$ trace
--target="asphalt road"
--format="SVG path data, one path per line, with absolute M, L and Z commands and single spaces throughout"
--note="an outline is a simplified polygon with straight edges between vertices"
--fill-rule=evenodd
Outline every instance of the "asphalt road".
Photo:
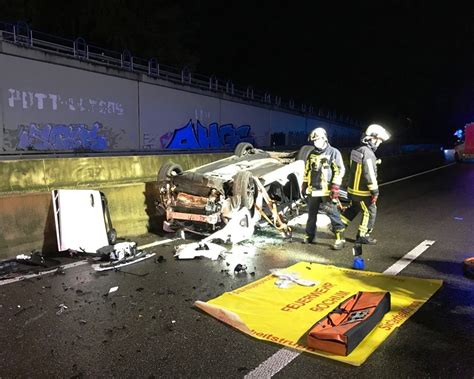
M 281 346 L 253 339 L 199 311 L 192 304 L 197 300 L 206 301 L 269 274 L 269 269 L 289 266 L 300 261 L 325 263 L 348 268 L 352 264 L 351 247 L 335 252 L 329 249 L 331 238 L 321 238 L 315 246 L 300 245 L 301 231 L 296 231 L 293 242 L 284 241 L 269 229 L 256 234 L 241 252 L 230 255 L 224 260 L 214 261 L 206 259 L 179 261 L 173 259 L 174 242 L 150 249 L 165 260 L 152 259 L 127 268 L 122 272 L 95 273 L 88 263 L 66 269 L 63 273 L 38 277 L 0 286 L 1 341 L 0 360 L 0 377 L 145 377 L 240 378 L 255 375 L 258 366 L 277 354 L 285 354 Z M 439 377 L 474 378 L 473 330 L 474 314 L 474 280 L 463 277 L 461 261 L 468 256 L 474 256 L 474 165 L 458 164 L 409 179 L 383 186 L 379 202 L 379 215 L 374 235 L 380 242 L 363 250 L 368 271 L 382 272 L 423 241 L 432 240 L 437 241 L 402 271 L 400 275 L 444 280 L 443 286 L 419 311 L 399 328 L 358 368 L 313 355 L 299 354 L 273 376 L 294 378 L 319 377 Z M 150 235 L 138 239 L 139 245 L 170 237 Z M 247 273 L 234 274 L 233 269 L 237 263 L 248 264 Z M 347 238 L 354 237 L 357 229 L 355 223 L 348 229 Z M 119 286 L 117 291 L 105 297 L 112 286 Z M 60 304 L 67 305 L 61 312 Z

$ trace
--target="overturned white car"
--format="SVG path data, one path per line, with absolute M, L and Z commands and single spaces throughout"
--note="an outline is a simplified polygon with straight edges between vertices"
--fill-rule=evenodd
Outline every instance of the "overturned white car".
M 243 142 L 237 145 L 233 156 L 186 171 L 176 164 L 168 163 L 162 166 L 158 173 L 158 181 L 160 196 L 158 207 L 165 216 L 164 230 L 169 231 L 185 230 L 212 233 L 224 228 L 235 215 L 247 214 L 249 219 L 241 222 L 254 223 L 263 218 L 287 236 L 291 236 L 291 231 L 286 222 L 288 216 L 297 214 L 299 206 L 302 202 L 301 187 L 304 171 L 304 163 L 313 146 L 304 146 L 297 152 L 269 152 L 254 148 L 250 143 Z M 243 213 L 243 208 L 249 211 Z

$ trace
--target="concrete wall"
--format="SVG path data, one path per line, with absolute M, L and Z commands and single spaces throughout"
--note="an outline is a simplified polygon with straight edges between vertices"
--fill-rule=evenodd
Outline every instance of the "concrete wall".
M 2 42 L 0 48 L 0 148 L 6 153 L 32 150 L 39 151 L 150 151 L 172 149 L 231 149 L 240 141 L 250 141 L 258 146 L 283 145 L 301 145 L 306 138 L 307 132 L 317 125 L 326 127 L 336 146 L 355 144 L 361 132 L 344 124 L 296 113 L 283 112 L 272 106 L 259 105 L 226 95 L 179 85 L 139 74 L 107 68 L 85 62 L 12 45 Z

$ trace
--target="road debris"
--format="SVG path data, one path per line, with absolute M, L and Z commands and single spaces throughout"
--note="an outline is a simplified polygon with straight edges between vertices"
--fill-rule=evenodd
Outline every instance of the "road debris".
M 220 257 L 223 257 L 227 249 L 217 244 L 210 242 L 202 242 L 204 241 L 187 244 L 185 244 L 175 247 L 176 251 L 174 257 L 181 260 L 184 259 L 192 259 L 200 257 L 208 258 L 212 260 L 216 260 Z
M 92 266 L 95 271 L 117 270 L 119 268 L 131 265 L 145 260 L 155 256 L 155 253 L 148 253 L 143 250 L 137 250 L 135 242 L 124 242 L 114 245 L 114 250 L 107 255 L 102 258 L 111 260 L 105 263 L 97 264 L 93 264 Z
M 113 286 L 115 287 L 111 287 L 108 292 L 108 294 L 110 294 L 117 291 L 119 287 L 117 286 Z
M 163 255 L 158 256 L 155 260 L 155 264 L 156 262 L 161 263 L 166 261 L 166 258 L 163 257 Z
M 115 243 L 116 236 L 116 232 L 112 225 L 108 204 L 105 194 L 97 190 L 81 189 L 58 189 L 52 191 L 53 215 L 56 228 L 56 232 L 58 251 L 72 250 L 95 254 L 97 250 L 104 246 Z
M 25 311 L 33 307 L 35 306 L 33 305 L 32 305 L 25 307 L 21 307 L 19 304 L 18 306 L 16 306 L 20 309 L 14 314 L 16 316 Z
M 279 288 L 289 288 L 295 283 L 299 285 L 308 287 L 313 286 L 320 283 L 319 282 L 301 279 L 299 274 L 294 272 L 288 272 L 284 270 L 278 269 L 270 269 L 270 272 L 279 279 L 275 281 L 275 285 Z
M 236 265 L 234 269 L 234 273 L 246 272 L 247 268 L 248 267 L 244 264 L 240 264 L 240 263 Z
M 64 311 L 68 309 L 68 307 L 64 304 L 60 304 L 58 305 L 59 309 L 56 313 L 56 315 L 61 315 Z

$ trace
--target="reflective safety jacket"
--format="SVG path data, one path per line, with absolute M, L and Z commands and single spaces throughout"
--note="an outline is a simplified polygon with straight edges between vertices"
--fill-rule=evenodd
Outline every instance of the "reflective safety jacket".
M 323 152 L 319 153 L 314 150 L 310 153 L 305 163 L 305 168 L 303 182 L 308 184 L 307 194 L 317 197 L 325 196 L 329 196 L 330 190 L 330 185 L 333 184 L 340 186 L 345 173 L 345 169 L 341 154 L 339 150 L 329 145 Z
M 375 196 L 379 193 L 377 178 L 377 159 L 374 153 L 370 147 L 363 145 L 353 150 L 352 149 L 350 159 L 350 175 L 348 185 L 348 192 L 352 198 Z

